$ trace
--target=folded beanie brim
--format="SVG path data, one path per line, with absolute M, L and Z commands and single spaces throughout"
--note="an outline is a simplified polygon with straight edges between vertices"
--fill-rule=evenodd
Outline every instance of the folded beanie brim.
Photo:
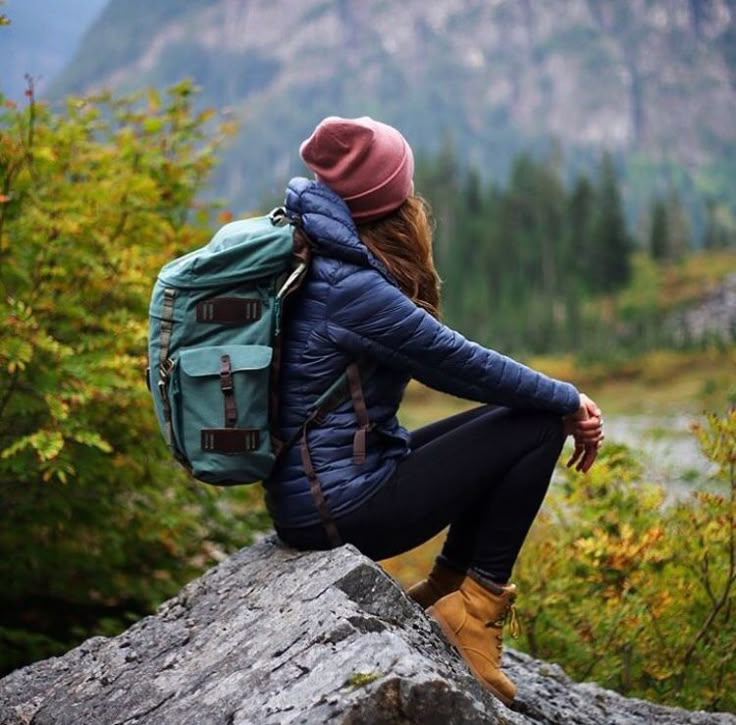
M 300 145 L 300 154 L 306 165 L 315 172 L 317 179 L 328 186 L 345 200 L 355 221 L 370 221 L 385 215 L 399 207 L 413 191 L 414 158 L 411 148 L 399 131 L 388 125 L 367 117 L 348 119 L 329 117 L 320 122 L 310 137 Z

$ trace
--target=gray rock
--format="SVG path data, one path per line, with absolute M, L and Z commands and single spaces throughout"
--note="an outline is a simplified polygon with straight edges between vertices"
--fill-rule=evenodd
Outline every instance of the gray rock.
M 147 617 L 116 638 L 92 638 L 65 655 L 33 664 L 0 680 L 0 724 L 9 725 L 253 725 L 340 723 L 345 725 L 489 723 L 693 723 L 736 723 L 735 716 L 689 712 L 629 699 L 590 684 L 574 684 L 559 668 L 510 651 L 507 667 L 521 688 L 512 712 L 479 686 L 425 615 L 378 566 L 348 546 L 329 552 L 296 552 L 269 538 L 230 557 L 161 606 L 155 616 Z
M 672 315 L 665 325 L 676 342 L 683 345 L 718 341 L 727 344 L 736 340 L 736 273 L 730 273 L 712 290 L 699 301 Z

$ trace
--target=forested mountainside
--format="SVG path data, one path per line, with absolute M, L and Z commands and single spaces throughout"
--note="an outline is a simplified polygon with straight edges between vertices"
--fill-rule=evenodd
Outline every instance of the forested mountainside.
M 296 146 L 321 116 L 371 114 L 399 125 L 416 148 L 432 151 L 450 137 L 460 157 L 497 177 L 504 174 L 515 151 L 548 147 L 550 139 L 559 140 L 568 166 L 586 163 L 605 147 L 620 153 L 625 163 L 628 203 L 645 205 L 653 191 L 674 183 L 688 199 L 704 194 L 736 199 L 731 181 L 736 175 L 735 115 L 736 111 L 736 0 L 431 0 L 112 0 L 89 30 L 75 58 L 53 85 L 55 95 L 109 86 L 125 90 L 148 84 L 164 85 L 191 75 L 202 88 L 202 101 L 235 112 L 243 123 L 236 147 L 225 161 L 217 186 L 236 204 L 252 203 L 267 189 L 275 194 L 289 174 L 300 170 Z

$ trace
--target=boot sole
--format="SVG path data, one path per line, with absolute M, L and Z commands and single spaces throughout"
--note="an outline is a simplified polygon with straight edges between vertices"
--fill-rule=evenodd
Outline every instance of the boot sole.
M 440 627 L 445 637 L 450 643 L 461 657 L 468 667 L 475 678 L 484 688 L 505 705 L 511 707 L 514 698 L 509 698 L 501 693 L 484 679 L 481 676 L 472 663 L 463 656 L 461 646 L 453 630 L 440 614 L 431 605 L 426 611 Z

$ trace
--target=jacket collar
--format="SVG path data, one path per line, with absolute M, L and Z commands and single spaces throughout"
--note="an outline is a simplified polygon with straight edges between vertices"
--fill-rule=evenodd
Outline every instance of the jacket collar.
M 384 265 L 365 245 L 360 238 L 356 225 L 344 200 L 327 186 L 315 180 L 298 177 L 291 180 L 287 186 L 285 203 L 287 215 L 292 222 L 300 224 L 313 243 L 314 253 L 347 261 L 360 266 L 370 266 L 380 272 L 387 280 L 396 285 L 395 281 Z

